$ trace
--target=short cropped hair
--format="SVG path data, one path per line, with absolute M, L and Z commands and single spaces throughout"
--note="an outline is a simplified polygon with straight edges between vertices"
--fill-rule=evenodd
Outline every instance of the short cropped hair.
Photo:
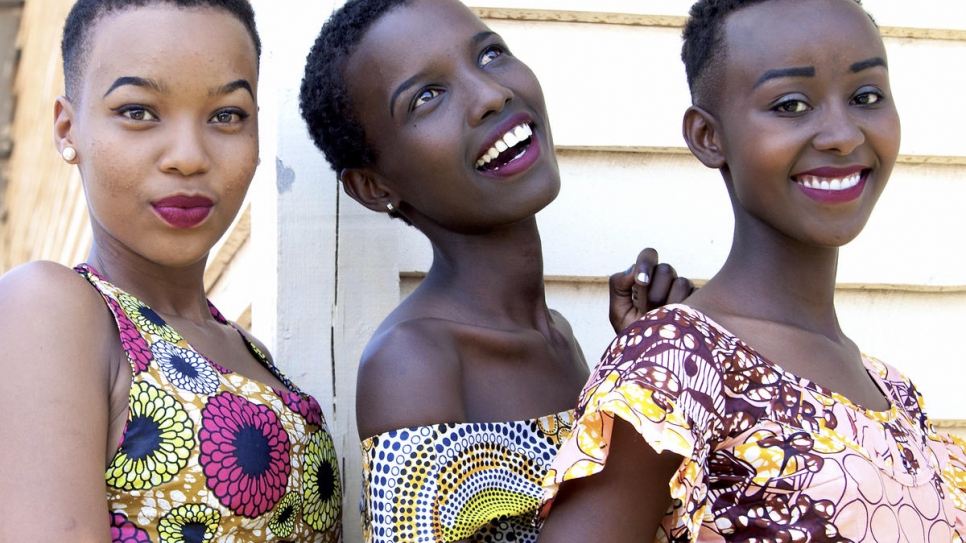
M 91 31 L 102 18 L 112 13 L 151 6 L 170 5 L 181 9 L 194 8 L 209 8 L 224 11 L 239 20 L 245 27 L 252 40 L 256 53 L 256 59 L 260 59 L 261 43 L 256 27 L 253 9 L 247 0 L 78 0 L 73 6 L 66 20 L 63 32 L 61 48 L 67 98 L 72 98 L 78 92 L 91 48 Z
M 683 42 L 681 56 L 684 63 L 693 104 L 700 105 L 709 99 L 711 95 L 717 91 L 719 75 L 708 68 L 714 65 L 720 65 L 726 53 L 723 38 L 724 21 L 729 15 L 742 9 L 770 0 L 699 0 L 691 7 L 688 19 L 683 30 Z M 861 6 L 861 0 L 854 0 L 857 4 Z
M 372 25 L 384 15 L 396 7 L 409 4 L 412 0 L 349 0 L 325 23 L 307 57 L 299 98 L 301 114 L 307 125 L 308 131 L 314 143 L 324 154 L 326 159 L 337 173 L 346 168 L 364 167 L 377 161 L 376 151 L 367 140 L 365 132 L 354 110 L 345 79 L 345 71 L 348 60 Z

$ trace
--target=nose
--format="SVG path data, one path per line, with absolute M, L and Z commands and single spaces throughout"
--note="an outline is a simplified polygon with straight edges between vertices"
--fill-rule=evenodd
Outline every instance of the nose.
M 813 144 L 817 149 L 843 155 L 848 155 L 864 142 L 866 138 L 861 121 L 846 103 L 826 108 L 825 113 L 818 119 L 821 124 L 817 133 L 813 140 Z
M 475 125 L 484 120 L 493 114 L 501 112 L 514 97 L 513 91 L 504 85 L 491 74 L 481 71 L 476 76 L 465 79 L 466 95 L 472 97 L 471 116 L 471 123 Z
M 200 126 L 194 119 L 174 119 L 165 135 L 168 140 L 161 158 L 160 167 L 163 171 L 188 176 L 207 171 L 211 165 L 204 133 L 206 126 Z

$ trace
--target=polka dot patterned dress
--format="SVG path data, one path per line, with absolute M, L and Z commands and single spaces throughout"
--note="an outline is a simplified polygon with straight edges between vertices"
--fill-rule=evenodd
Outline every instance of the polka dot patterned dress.
M 362 504 L 363 530 L 366 542 L 439 542 L 466 539 L 490 542 L 533 542 L 538 534 L 532 522 L 542 494 L 541 483 L 553 458 L 568 435 L 573 422 L 573 410 L 527 421 L 483 423 L 451 423 L 392 431 L 367 439 L 362 443 L 363 461 L 363 491 Z

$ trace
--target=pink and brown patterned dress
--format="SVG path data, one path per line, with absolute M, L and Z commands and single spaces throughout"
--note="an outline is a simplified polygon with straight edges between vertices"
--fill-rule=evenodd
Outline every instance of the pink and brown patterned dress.
M 922 410 L 922 397 L 904 376 L 876 359 L 863 358 L 869 374 L 892 402 L 889 411 L 872 411 L 853 404 L 844 397 L 782 370 L 704 315 L 684 305 L 673 305 L 652 312 L 623 332 L 610 346 L 580 396 L 576 428 L 554 461 L 544 484 L 547 488 L 541 514 L 546 516 L 560 482 L 588 476 L 604 469 L 614 416 L 629 422 L 658 451 L 670 450 L 685 458 L 669 485 L 672 502 L 654 541 L 687 542 L 723 541 L 798 542 L 961 542 L 966 531 L 966 468 L 962 442 L 937 434 Z
M 252 355 L 286 385 L 287 390 L 279 390 L 227 370 L 195 350 L 149 306 L 103 279 L 87 265 L 74 268 L 99 291 L 117 321 L 120 339 L 133 371 L 127 422 L 118 449 L 105 475 L 112 537 L 114 543 L 298 542 L 337 543 L 341 541 L 341 483 L 333 443 L 317 400 L 295 388 L 243 334 L 239 333 Z M 212 305 L 211 314 L 223 324 L 229 324 Z

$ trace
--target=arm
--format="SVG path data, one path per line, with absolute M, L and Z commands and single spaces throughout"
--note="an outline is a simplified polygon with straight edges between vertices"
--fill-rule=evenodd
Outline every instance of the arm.
M 662 519 L 670 504 L 669 482 L 681 464 L 683 457 L 671 452 L 658 453 L 626 422 L 618 418 L 614 422 L 607 460 L 603 470 L 594 475 L 562 483 L 539 537 L 539 543 L 606 541 L 611 543 L 652 542 Z
M 610 303 L 610 320 L 614 330 L 618 333 L 650 311 L 664 305 L 682 302 L 695 290 L 693 283 L 687 277 L 679 277 L 673 267 L 666 263 L 659 263 L 657 251 L 651 248 L 645 248 L 638 256 L 636 263 L 624 272 L 618 272 L 611 276 L 609 281 Z
M 81 543 L 109 541 L 108 512 L 105 495 L 111 343 L 105 340 L 106 333 L 115 326 L 101 298 L 80 276 L 65 267 L 50 263 L 32 263 L 12 271 L 0 280 L 0 341 L 3 345 L 0 364 L 0 461 L 0 541 L 69 541 Z

